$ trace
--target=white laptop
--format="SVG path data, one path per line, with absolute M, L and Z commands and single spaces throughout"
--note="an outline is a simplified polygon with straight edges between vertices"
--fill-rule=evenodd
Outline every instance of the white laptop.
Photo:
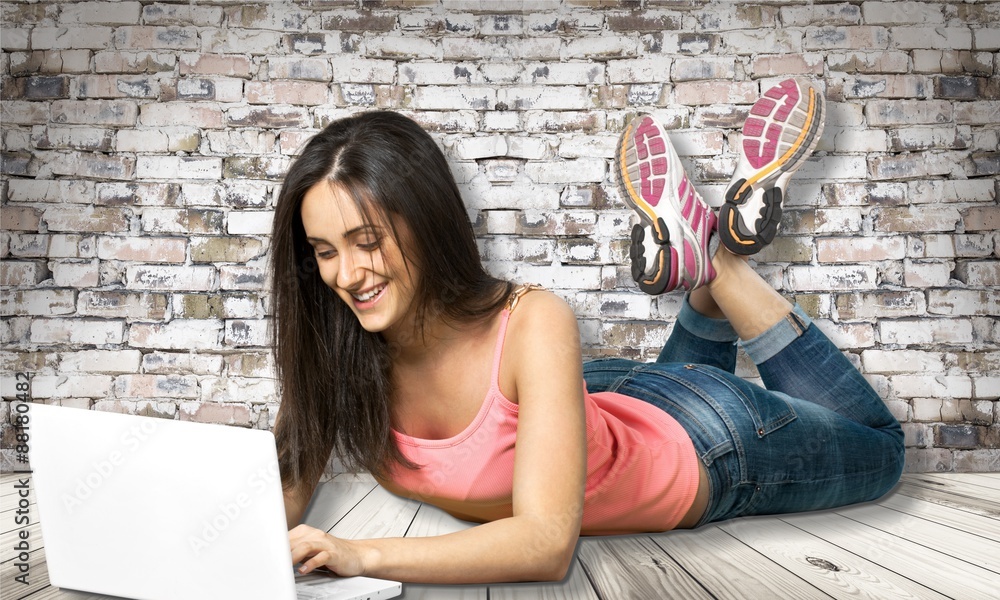
M 292 565 L 274 437 L 270 432 L 29 403 L 27 412 L 31 467 L 50 581 L 53 586 L 141 600 L 312 599 L 346 600 L 391 598 L 401 594 L 400 582 L 361 577 L 340 578 L 317 574 L 296 578 Z

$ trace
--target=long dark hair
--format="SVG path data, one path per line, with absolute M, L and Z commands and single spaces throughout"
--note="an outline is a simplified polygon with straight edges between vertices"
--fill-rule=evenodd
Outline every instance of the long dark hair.
M 393 350 L 380 334 L 365 331 L 349 307 L 321 280 L 311 246 L 307 242 L 299 211 L 305 193 L 319 182 L 332 182 L 348 192 L 368 222 L 401 223 L 408 229 L 407 245 L 400 244 L 407 263 L 416 266 L 419 274 L 414 296 L 418 324 L 439 318 L 454 324 L 480 321 L 500 311 L 512 286 L 488 274 L 482 266 L 471 223 L 444 155 L 431 137 L 412 120 L 390 111 L 374 111 L 334 121 L 308 142 L 287 173 L 276 205 L 271 242 L 273 336 L 276 367 L 282 400 L 275 431 L 283 483 L 286 489 L 317 481 L 333 451 L 348 469 L 368 471 L 384 479 L 394 463 L 416 467 L 401 455 L 391 431 L 391 367 Z M 401 241 L 394 225 L 391 234 Z

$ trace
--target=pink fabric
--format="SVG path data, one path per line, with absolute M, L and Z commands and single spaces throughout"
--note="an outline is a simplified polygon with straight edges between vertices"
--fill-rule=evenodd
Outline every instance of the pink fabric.
M 676 420 L 658 408 L 637 399 L 614 393 L 587 394 L 584 388 L 587 429 L 588 459 L 582 534 L 612 534 L 645 531 L 665 531 L 675 527 L 693 503 L 697 491 L 699 475 L 696 455 L 690 438 Z M 504 339 L 510 313 L 504 309 L 497 340 L 489 392 L 476 417 L 462 432 L 450 438 L 435 440 L 420 439 L 393 431 L 403 455 L 424 468 L 412 470 L 397 466 L 391 475 L 391 482 L 411 497 L 434 504 L 438 501 L 449 507 L 457 501 L 477 506 L 498 517 L 510 515 L 517 426 L 518 406 L 507 399 L 499 389 L 498 378 Z

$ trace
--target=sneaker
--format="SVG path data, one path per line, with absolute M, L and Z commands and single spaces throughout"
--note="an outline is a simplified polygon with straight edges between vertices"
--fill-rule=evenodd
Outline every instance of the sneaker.
M 623 199 L 639 214 L 640 222 L 632 228 L 630 252 L 633 278 L 644 292 L 655 295 L 682 287 L 689 290 L 706 284 L 715 278 L 708 247 L 709 239 L 716 227 L 716 217 L 691 184 L 662 126 L 650 115 L 640 114 L 631 121 L 619 140 L 615 161 L 619 189 Z
M 822 92 L 806 82 L 794 79 L 787 79 L 767 91 L 752 107 L 743 127 L 739 162 L 718 215 L 721 243 L 732 252 L 741 255 L 754 255 L 774 239 L 781 217 L 784 191 L 792 174 L 806 161 L 820 139 L 824 126 L 825 110 Z

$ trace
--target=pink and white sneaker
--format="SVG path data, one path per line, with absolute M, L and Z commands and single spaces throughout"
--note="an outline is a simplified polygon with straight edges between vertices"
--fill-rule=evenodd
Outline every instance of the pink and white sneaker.
M 825 104 L 822 92 L 806 82 L 795 79 L 787 79 L 768 90 L 752 107 L 743 127 L 739 161 L 718 215 L 721 244 L 737 255 L 753 255 L 773 240 L 781 218 L 784 191 L 792 174 L 806 161 L 820 139 L 824 126 Z
M 709 240 L 716 227 L 716 217 L 694 188 L 685 173 L 664 129 L 650 114 L 640 114 L 629 123 L 619 141 L 615 162 L 620 193 L 624 199 L 639 215 L 641 222 L 632 228 L 630 252 L 633 277 L 644 292 L 655 295 L 683 287 L 689 290 L 706 284 L 716 277 L 709 251 Z

